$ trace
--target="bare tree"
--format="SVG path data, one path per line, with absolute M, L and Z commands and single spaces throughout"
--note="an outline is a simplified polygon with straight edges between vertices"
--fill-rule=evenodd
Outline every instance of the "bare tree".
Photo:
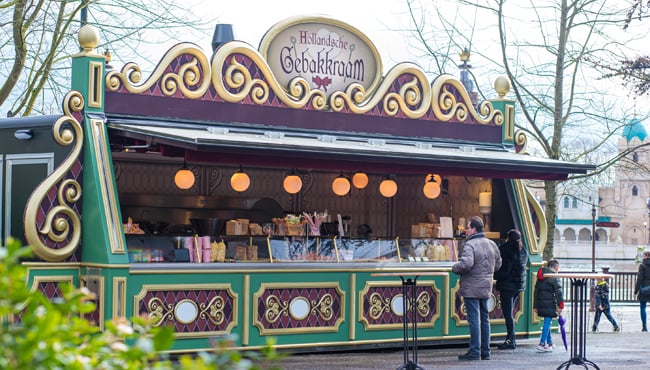
M 139 54 L 143 47 L 177 37 L 176 33 L 193 29 L 200 33 L 208 30 L 206 23 L 189 10 L 196 9 L 191 2 L 178 2 L 170 0 L 149 0 L 145 1 L 127 0 L 62 0 L 58 1 L 38 0 L 34 1 L 14 0 L 0 3 L 0 36 L 0 67 L 0 109 L 3 114 L 27 116 L 36 113 L 49 113 L 60 105 L 60 101 L 69 88 L 70 70 L 69 56 L 78 52 L 77 32 L 84 21 L 95 26 L 101 34 L 100 53 L 110 49 L 115 56 L 128 58 Z
M 634 94 L 640 96 L 645 95 L 650 93 L 650 55 L 641 55 L 633 58 L 626 58 L 620 59 L 614 64 L 597 64 L 604 72 L 604 78 L 621 78 L 624 84 L 630 88 Z M 645 21 L 649 17 L 650 0 L 634 0 L 627 13 L 623 29 L 628 29 L 633 20 Z
M 421 36 L 414 37 L 425 43 L 429 42 L 426 35 L 427 26 L 434 29 L 433 33 L 455 36 L 454 42 L 458 50 L 471 47 L 473 61 L 482 61 L 481 74 L 494 78 L 495 73 L 506 74 L 511 81 L 514 97 L 518 103 L 516 128 L 527 134 L 536 153 L 550 158 L 599 165 L 595 174 L 603 174 L 620 156 L 616 153 L 603 162 L 590 162 L 606 143 L 612 139 L 628 121 L 629 112 L 621 108 L 623 104 L 603 84 L 594 68 L 594 64 L 614 60 L 627 52 L 625 36 L 621 34 L 626 12 L 623 4 L 592 0 L 531 0 L 527 2 L 500 0 L 461 0 L 447 7 L 438 0 L 429 10 L 437 15 L 430 18 L 452 20 L 445 22 L 428 22 L 428 17 L 412 17 L 413 22 L 423 21 L 412 28 Z M 544 184 L 546 198 L 547 242 L 543 253 L 544 259 L 553 256 L 554 229 L 558 198 L 557 182 L 547 180 Z M 423 3 L 408 0 L 410 13 L 427 11 Z M 566 139 L 587 135 L 589 140 L 579 142 Z M 486 86 L 492 81 L 478 82 Z M 430 49 L 441 49 L 433 44 Z

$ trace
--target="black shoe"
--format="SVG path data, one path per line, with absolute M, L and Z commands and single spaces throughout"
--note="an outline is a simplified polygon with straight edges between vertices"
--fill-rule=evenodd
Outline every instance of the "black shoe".
M 491 360 L 491 356 L 489 354 L 487 355 L 482 355 L 480 356 L 481 360 Z
M 515 342 L 510 339 L 506 339 L 505 342 L 497 346 L 498 349 L 501 350 L 512 350 L 516 349 L 516 345 Z
M 458 356 L 458 359 L 462 361 L 480 360 L 481 358 L 482 357 L 477 354 L 473 354 L 469 352 L 466 353 L 466 354 Z
M 596 326 L 592 326 L 592 331 L 593 333 L 597 332 L 597 327 Z
M 647 332 L 648 331 L 646 326 L 644 325 L 642 328 L 642 332 Z

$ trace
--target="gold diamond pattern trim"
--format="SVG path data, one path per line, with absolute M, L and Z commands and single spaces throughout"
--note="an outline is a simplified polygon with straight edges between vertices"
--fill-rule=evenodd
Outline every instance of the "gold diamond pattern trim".
M 82 125 L 74 118 L 73 113 L 82 111 L 84 104 L 84 99 L 81 93 L 77 91 L 69 91 L 63 102 L 64 115 L 58 118 L 53 126 L 53 135 L 56 142 L 63 146 L 73 145 L 73 149 L 66 159 L 43 181 L 37 186 L 28 199 L 23 219 L 24 223 L 26 240 L 36 255 L 48 262 L 62 261 L 72 255 L 79 246 L 81 237 L 81 224 L 80 215 L 74 211 L 72 206 L 81 199 L 81 186 L 77 181 L 70 179 L 61 181 L 71 169 L 81 153 L 83 141 L 83 132 Z M 45 223 L 41 229 L 37 230 L 36 221 L 40 206 L 49 192 L 61 180 L 57 195 L 59 204 L 48 211 L 45 217 Z M 59 244 L 69 238 L 69 242 L 58 249 L 51 248 L 41 241 L 41 236 Z
M 354 114 L 365 114 L 380 105 L 388 116 L 396 116 L 401 112 L 404 116 L 413 119 L 423 118 L 431 109 L 437 119 L 444 122 L 467 122 L 472 118 L 480 124 L 504 125 L 504 113 L 494 108 L 490 101 L 483 101 L 475 108 L 466 89 L 461 82 L 451 75 L 441 75 L 430 83 L 422 69 L 414 63 L 401 63 L 392 68 L 377 87 L 367 91 L 361 84 L 352 83 L 343 91 L 333 92 L 328 98 L 322 90 L 310 88 L 310 83 L 303 77 L 295 77 L 285 86 L 280 85 L 261 53 L 244 42 L 234 41 L 225 44 L 217 50 L 210 63 L 205 55 L 194 43 L 181 43 L 170 49 L 147 80 L 141 83 L 142 72 L 139 66 L 133 63 L 126 63 L 121 70 L 108 72 L 105 78 L 107 91 L 117 91 L 123 86 L 129 93 L 140 94 L 158 83 L 164 96 L 171 96 L 179 92 L 186 98 L 201 99 L 212 85 L 220 98 L 229 103 L 240 103 L 248 99 L 259 106 L 267 103 L 272 92 L 289 108 L 302 109 L 310 105 L 313 109 L 323 111 L 330 110 L 340 112 L 346 108 Z M 171 64 L 182 54 L 191 54 L 191 60 L 182 65 L 177 73 L 166 72 Z M 250 67 L 240 61 L 242 56 L 250 59 L 263 78 L 254 78 Z M 389 92 L 399 78 L 406 82 L 400 82 L 400 91 Z

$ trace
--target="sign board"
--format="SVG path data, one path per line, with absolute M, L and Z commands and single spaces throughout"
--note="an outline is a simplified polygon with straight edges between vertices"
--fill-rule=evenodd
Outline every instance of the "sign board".
M 616 228 L 620 227 L 620 224 L 617 222 L 596 222 L 596 226 L 601 227 Z
M 362 33 L 353 27 L 342 22 L 324 17 L 296 17 L 280 22 L 267 31 L 260 44 L 260 51 L 282 87 L 286 88 L 294 77 L 304 77 L 313 89 L 320 89 L 328 95 L 332 92 L 343 91 L 352 83 L 358 83 L 368 92 L 372 91 L 380 81 L 382 70 L 379 54 L 373 43 Z

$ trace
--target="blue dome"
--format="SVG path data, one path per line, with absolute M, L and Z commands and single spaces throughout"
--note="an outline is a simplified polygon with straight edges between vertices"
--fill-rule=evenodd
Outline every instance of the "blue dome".
M 624 128 L 622 135 L 629 143 L 635 136 L 641 141 L 645 140 L 648 135 L 646 130 L 643 124 L 637 118 L 633 118 Z

